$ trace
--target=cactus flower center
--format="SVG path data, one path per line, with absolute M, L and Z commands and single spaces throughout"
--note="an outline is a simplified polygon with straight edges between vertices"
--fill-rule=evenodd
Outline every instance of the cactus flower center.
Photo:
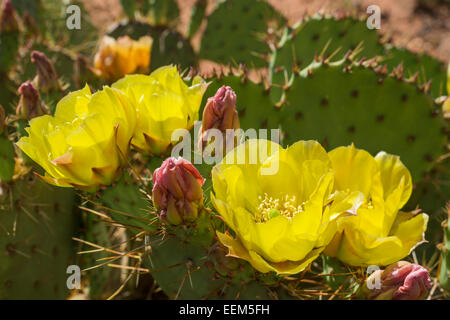
M 304 211 L 303 203 L 299 205 L 296 196 L 286 195 L 280 198 L 274 198 L 270 196 L 265 192 L 264 195 L 260 195 L 258 198 L 260 202 L 258 206 L 257 212 L 255 216 L 255 222 L 262 223 L 281 215 L 287 218 L 294 218 L 298 214 Z

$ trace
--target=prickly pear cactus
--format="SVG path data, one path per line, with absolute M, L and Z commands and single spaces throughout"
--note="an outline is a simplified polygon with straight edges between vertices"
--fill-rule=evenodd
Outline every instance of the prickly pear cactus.
M 111 216 L 113 220 L 127 227 L 133 235 L 143 231 L 151 231 L 156 229 L 154 218 L 150 214 L 151 203 L 146 195 L 141 191 L 141 187 L 129 174 L 125 173 L 121 180 L 114 185 L 102 192 L 98 200 L 105 208 L 110 208 L 113 210 L 106 210 L 106 213 Z
M 111 239 L 107 224 L 101 221 L 94 215 L 87 213 L 83 215 L 83 233 L 82 240 L 87 241 L 81 248 L 80 251 L 98 250 L 89 254 L 85 254 L 80 260 L 80 263 L 83 269 L 91 268 L 95 269 L 85 271 L 84 275 L 88 282 L 84 284 L 88 289 L 87 295 L 92 299 L 105 299 L 112 293 L 113 287 L 117 281 L 117 273 L 111 268 L 101 265 L 110 255 L 106 250 L 99 250 L 99 248 L 112 248 Z M 100 265 L 101 267 L 95 268 L 94 267 Z M 91 244 L 95 245 L 97 247 L 93 247 Z
M 234 63 L 236 64 L 243 63 L 251 67 L 261 68 L 267 65 L 268 57 L 270 50 L 265 38 L 269 28 L 278 29 L 286 23 L 284 18 L 266 2 L 261 0 L 226 0 L 220 2 L 214 12 L 207 17 L 207 26 L 202 38 L 199 56 L 203 59 L 211 60 L 223 64 Z
M 0 298 L 5 299 L 64 299 L 68 297 L 69 293 L 66 283 L 68 275 L 66 271 L 68 266 L 76 263 L 72 237 L 77 233 L 77 221 L 76 216 L 73 212 L 75 203 L 75 194 L 73 190 L 53 187 L 39 180 L 31 173 L 19 180 L 11 184 L 2 184 L 2 193 L 0 206 L 0 223 L 2 227 L 0 233 L 0 246 L 2 250 L 0 268 Z
M 35 79 L 37 69 L 30 57 L 35 50 L 43 53 L 51 61 L 41 65 L 41 81 L 35 80 L 42 106 L 41 114 L 54 111 L 57 102 L 69 92 L 89 84 L 94 92 L 101 89 L 102 81 L 90 64 L 98 36 L 79 0 L 68 1 L 50 0 L 40 1 L 12 0 L 20 28 L 0 29 L 0 102 L 8 116 L 8 127 L 0 134 L 0 249 L 0 299 L 62 299 L 68 297 L 66 268 L 71 264 L 79 264 L 83 269 L 83 288 L 91 299 L 136 297 L 136 284 L 145 276 L 152 286 L 171 299 L 275 299 L 333 297 L 355 299 L 364 271 L 323 255 L 299 274 L 288 277 L 260 273 L 244 260 L 229 255 L 227 248 L 218 241 L 217 231 L 232 233 L 215 210 L 210 198 L 212 187 L 211 169 L 215 165 L 207 163 L 192 165 L 206 180 L 195 192 L 195 220 L 175 226 L 164 220 L 169 209 L 172 217 L 185 214 L 187 209 L 159 208 L 158 200 L 152 201 L 152 174 L 168 155 L 148 157 L 135 150 L 130 151 L 120 179 L 107 186 L 100 184 L 94 193 L 80 192 L 80 199 L 76 196 L 77 190 L 52 187 L 27 173 L 33 162 L 23 154 L 17 154 L 13 142 L 25 134 L 28 119 L 14 115 L 17 105 L 17 89 L 22 82 Z M 384 43 L 377 31 L 368 29 L 364 21 L 348 16 L 313 15 L 292 27 L 287 27 L 285 18 L 264 0 L 224 0 L 217 2 L 211 14 L 206 16 L 208 0 L 197 0 L 191 14 L 186 36 L 177 31 L 180 10 L 176 0 L 120 0 L 128 19 L 113 26 L 106 34 L 116 38 L 127 35 L 136 40 L 147 34 L 153 38 L 151 69 L 170 64 L 178 64 L 181 70 L 197 66 L 200 58 L 234 66 L 234 72 L 224 67 L 210 78 L 199 112 L 222 85 L 231 86 L 238 98 L 232 117 L 238 112 L 240 127 L 244 130 L 253 129 L 255 137 L 273 139 L 275 132 L 264 132 L 257 129 L 281 129 L 281 145 L 288 146 L 299 140 L 318 140 L 327 150 L 352 143 L 374 154 L 382 150 L 399 155 L 412 174 L 415 190 L 406 210 L 415 211 L 419 206 L 431 217 L 425 237 L 431 244 L 413 250 L 417 256 L 432 254 L 437 257 L 435 245 L 442 240 L 442 206 L 448 199 L 449 189 L 448 182 L 448 123 L 444 120 L 437 97 L 445 94 L 443 64 L 425 55 L 418 55 Z M 437 277 L 443 288 L 448 289 L 448 229 L 445 223 L 445 241 Z M 67 9 L 73 3 L 81 8 L 81 30 L 66 30 Z M 194 51 L 191 41 L 205 21 L 207 26 L 201 38 L 199 52 Z M 245 67 L 253 69 L 252 75 L 261 73 L 260 81 L 251 81 Z M 38 84 L 45 80 L 55 85 L 40 89 Z M 80 206 L 84 211 L 80 216 L 71 212 Z M 269 81 L 262 75 L 269 70 Z M 73 160 L 65 157 L 57 162 Z
M 402 160 L 412 173 L 414 182 L 418 182 L 432 166 L 433 161 L 445 152 L 447 137 L 444 120 L 439 108 L 424 87 L 418 87 L 412 80 L 404 79 L 402 74 L 385 74 L 382 67 L 376 67 L 363 63 L 349 63 L 342 61 L 335 64 L 317 62 L 297 74 L 285 93 L 283 106 L 281 108 L 281 124 L 284 135 L 284 143 L 288 145 L 299 139 L 316 139 L 331 149 L 340 145 L 354 144 L 374 153 L 382 150 L 400 155 Z M 424 124 L 428 130 L 420 130 Z
M 383 54 L 383 49 L 377 31 L 368 29 L 366 25 L 366 21 L 357 19 L 350 17 L 341 17 L 325 16 L 317 14 L 313 16 L 307 17 L 292 28 L 286 28 L 281 40 L 277 45 L 272 55 L 270 63 L 270 79 L 273 84 L 283 86 L 290 78 L 293 73 L 308 66 L 313 60 L 315 56 L 333 57 L 334 61 L 342 59 L 349 50 L 353 50 L 359 47 L 358 54 L 361 57 L 371 58 Z
M 430 56 L 425 54 L 416 54 L 406 49 L 389 46 L 387 46 L 383 63 L 387 64 L 390 70 L 393 69 L 402 63 L 407 76 L 413 76 L 417 71 L 419 74 L 419 81 L 423 84 L 431 80 L 431 94 L 435 97 L 443 96 L 450 93 L 447 93 L 446 87 L 445 64 Z

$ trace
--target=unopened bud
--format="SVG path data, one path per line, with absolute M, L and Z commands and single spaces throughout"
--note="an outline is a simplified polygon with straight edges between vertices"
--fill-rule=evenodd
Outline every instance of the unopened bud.
M 174 225 L 178 225 L 185 222 L 190 222 L 194 221 L 203 209 L 203 195 L 202 186 L 205 180 L 194 166 L 188 161 L 182 158 L 176 158 L 170 157 L 164 161 L 160 168 L 156 169 L 153 175 L 153 185 L 152 195 L 153 203 L 161 220 L 166 221 Z
M 363 293 L 368 299 L 377 300 L 420 300 L 425 298 L 429 289 L 431 288 L 431 281 L 428 271 L 422 266 L 404 261 L 399 261 L 399 262 L 392 264 L 383 271 L 374 272 L 367 279 L 363 289 Z M 375 283 L 374 277 L 379 277 L 379 281 L 382 285 L 377 288 L 369 284 Z
M 19 27 L 16 13 L 13 6 L 11 2 L 11 0 L 4 0 L 1 6 L 0 11 L 0 32 L 8 33 L 11 32 L 15 32 L 19 30 Z
M 237 136 L 234 130 L 239 129 L 240 125 L 238 114 L 236 107 L 236 102 L 237 98 L 235 93 L 230 86 L 222 86 L 213 97 L 209 98 L 203 112 L 201 135 L 200 141 L 202 149 L 204 148 L 209 138 L 209 134 L 208 130 L 213 129 L 220 130 L 224 138 L 224 152 L 234 147 L 235 148 Z
M 59 90 L 60 86 L 56 72 L 50 60 L 46 57 L 44 53 L 37 51 L 33 51 L 31 54 L 31 61 L 36 65 L 37 69 L 37 83 L 38 89 L 44 92 L 48 92 L 54 90 Z
M 20 97 L 19 103 L 16 109 L 16 113 L 19 118 L 25 120 L 30 120 L 33 118 L 46 114 L 47 112 L 45 107 L 40 99 L 39 92 L 30 81 L 27 81 L 21 85 L 18 90 Z

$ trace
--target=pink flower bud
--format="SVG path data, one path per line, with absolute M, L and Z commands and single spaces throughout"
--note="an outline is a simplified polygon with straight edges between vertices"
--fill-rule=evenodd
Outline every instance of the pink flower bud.
M 46 57 L 44 53 L 37 51 L 33 51 L 31 54 L 31 61 L 36 65 L 37 69 L 37 83 L 38 89 L 44 92 L 48 92 L 52 90 L 59 90 L 60 86 L 56 72 L 50 60 Z
M 16 109 L 16 113 L 18 117 L 24 120 L 30 120 L 33 118 L 46 114 L 47 110 L 40 99 L 38 90 L 34 86 L 30 81 L 27 81 L 21 85 L 18 90 L 20 97 L 19 103 Z
M 11 0 L 4 0 L 0 9 L 0 32 L 4 32 L 7 33 L 11 32 L 15 32 L 19 30 L 18 22 L 17 18 L 16 13 L 12 5 Z
M 160 168 L 156 169 L 153 175 L 153 182 L 154 184 L 152 192 L 153 198 L 153 203 L 161 219 L 175 225 L 185 222 L 191 222 L 195 220 L 203 207 L 203 195 L 202 186 L 205 180 L 191 163 L 183 158 L 176 158 L 170 157 L 164 161 Z
M 428 270 L 421 266 L 404 261 L 400 261 L 389 266 L 383 271 L 374 272 L 366 281 L 363 291 L 369 299 L 378 300 L 420 300 L 425 298 L 429 289 L 431 288 L 431 282 Z M 380 277 L 381 287 L 370 289 L 369 283 L 374 284 L 374 277 Z
M 203 148 L 208 140 L 208 130 L 213 129 L 219 129 L 225 137 L 224 146 L 228 146 L 231 142 L 233 148 L 234 146 L 234 134 L 231 138 L 226 136 L 226 129 L 233 129 L 235 130 L 240 128 L 240 124 L 237 110 L 236 109 L 236 102 L 237 98 L 235 93 L 230 86 L 222 86 L 213 97 L 209 98 L 203 112 L 201 137 L 200 143 Z M 227 140 L 233 139 L 232 141 Z

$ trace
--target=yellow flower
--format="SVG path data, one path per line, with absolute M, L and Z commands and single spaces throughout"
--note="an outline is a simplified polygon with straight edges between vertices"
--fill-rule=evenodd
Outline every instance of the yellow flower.
M 397 156 L 381 152 L 374 158 L 366 151 L 357 149 L 353 146 L 335 148 L 329 154 L 333 167 L 336 172 L 335 181 L 335 189 L 345 193 L 356 191 L 362 192 L 365 197 L 364 203 L 358 210 L 356 216 L 344 217 L 338 220 L 338 232 L 325 251 L 326 254 L 339 258 L 344 263 L 355 266 L 377 265 L 381 266 L 388 265 L 401 259 L 408 255 L 413 248 L 422 242 L 429 217 L 425 214 L 416 214 L 416 212 L 403 212 L 399 211 L 409 199 L 412 191 L 412 181 L 410 173 Z
M 46 172 L 43 179 L 52 184 L 63 187 L 76 187 L 83 190 L 94 191 L 101 185 L 108 185 L 116 178 L 119 168 L 123 162 L 123 158 L 127 153 L 135 126 L 135 110 L 124 94 L 116 89 L 107 87 L 92 95 L 88 86 L 85 88 L 71 93 L 65 97 L 58 103 L 54 117 L 46 115 L 32 119 L 27 130 L 29 136 L 21 138 L 17 144 L 27 155 L 41 166 Z
M 363 200 L 359 191 L 343 197 L 331 194 L 334 179 L 334 175 L 327 153 L 317 141 L 300 141 L 285 149 L 272 141 L 252 139 L 230 151 L 221 162 L 213 168 L 212 174 L 214 193 L 211 197 L 214 205 L 228 226 L 234 231 L 236 238 L 228 234 L 217 232 L 219 239 L 229 250 L 229 255 L 247 260 L 256 269 L 263 273 L 273 271 L 280 274 L 295 274 L 306 268 L 323 250 L 333 237 L 337 229 L 335 220 L 344 214 L 353 213 Z
M 198 114 L 203 95 L 208 85 L 199 77 L 194 78 L 191 88 L 184 83 L 175 66 L 164 66 L 156 70 L 149 75 L 129 75 L 113 84 L 113 87 L 121 90 L 128 96 L 135 106 L 137 114 L 137 120 L 136 129 L 132 145 L 138 150 L 154 155 L 161 155 L 166 153 L 178 140 L 172 140 L 172 133 L 177 129 L 185 129 L 190 130 L 198 118 Z
M 102 75 L 104 77 L 110 81 L 114 81 L 122 77 L 127 74 L 136 73 L 144 73 L 148 72 L 150 62 L 150 58 L 153 41 L 152 37 L 146 36 L 142 37 L 137 41 L 133 40 L 127 36 L 120 37 L 116 40 L 106 35 L 102 40 L 100 47 L 94 58 L 94 66 Z

